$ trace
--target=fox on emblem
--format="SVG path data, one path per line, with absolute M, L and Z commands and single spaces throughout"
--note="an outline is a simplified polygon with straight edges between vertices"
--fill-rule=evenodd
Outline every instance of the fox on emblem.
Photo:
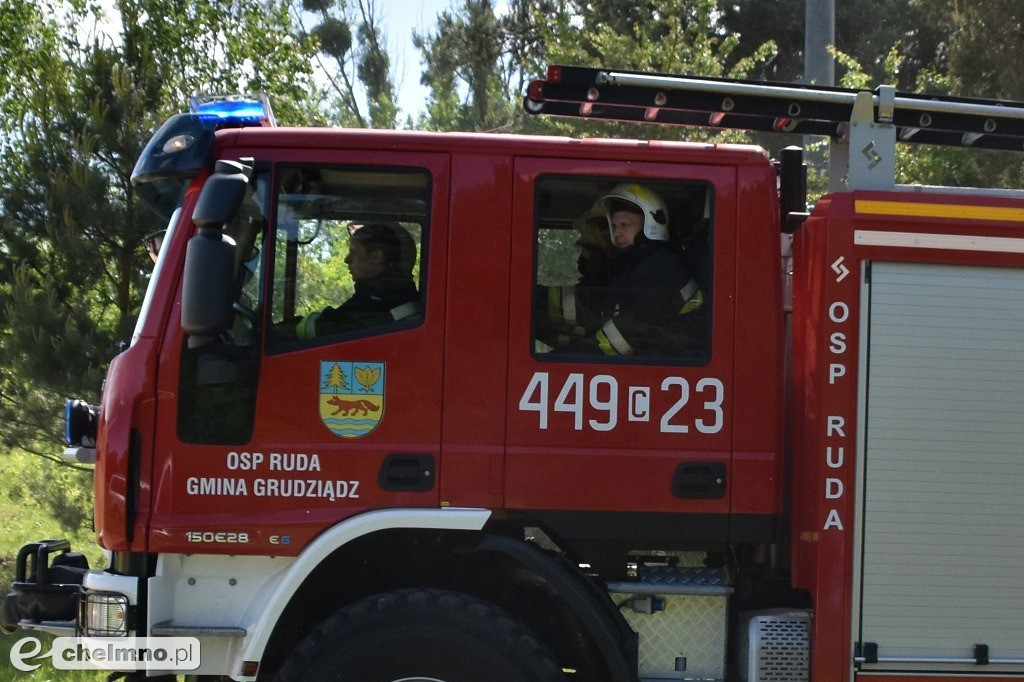
M 343 400 L 337 397 L 333 397 L 328 400 L 329 404 L 336 407 L 332 415 L 343 414 L 347 416 L 352 413 L 359 413 L 365 416 L 371 411 L 375 412 L 380 409 L 377 405 L 367 400 Z
M 331 432 L 343 438 L 356 438 L 364 436 L 376 429 L 383 416 L 385 385 L 385 363 L 374 362 L 322 361 L 320 365 L 319 390 L 319 408 L 322 421 Z

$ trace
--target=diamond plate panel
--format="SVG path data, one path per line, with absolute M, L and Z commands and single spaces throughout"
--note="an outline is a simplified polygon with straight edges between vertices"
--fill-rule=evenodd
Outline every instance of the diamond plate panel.
M 649 614 L 637 613 L 628 607 L 622 609 L 624 617 L 639 636 L 639 677 L 644 678 L 659 678 L 673 680 L 719 680 L 724 678 L 727 623 L 726 598 L 721 596 L 665 595 L 665 611 Z M 676 671 L 677 658 L 685 660 L 685 671 Z
M 725 570 L 700 567 L 689 567 L 685 568 L 654 566 L 656 567 L 645 567 L 642 572 L 642 583 L 663 586 L 712 587 L 729 587 L 731 583 Z

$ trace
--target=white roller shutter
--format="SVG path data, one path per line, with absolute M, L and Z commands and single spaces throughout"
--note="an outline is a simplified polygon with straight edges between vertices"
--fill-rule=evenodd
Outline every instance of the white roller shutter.
M 977 644 L 988 645 L 990 659 L 1024 659 L 1024 271 L 1013 269 L 873 262 L 870 273 L 866 432 L 863 490 L 860 642 L 877 644 L 879 658 L 973 659 Z M 936 661 L 870 666 L 876 668 L 978 670 L 975 665 Z M 987 671 L 1024 671 L 1023 663 L 987 667 Z

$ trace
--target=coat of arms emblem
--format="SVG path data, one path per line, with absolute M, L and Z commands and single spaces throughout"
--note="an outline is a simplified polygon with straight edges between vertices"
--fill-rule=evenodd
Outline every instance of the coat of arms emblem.
M 367 435 L 375 429 L 382 419 L 384 408 L 385 363 L 334 361 L 322 361 L 320 365 L 319 409 L 321 418 L 326 427 L 334 434 L 346 438 L 356 438 Z

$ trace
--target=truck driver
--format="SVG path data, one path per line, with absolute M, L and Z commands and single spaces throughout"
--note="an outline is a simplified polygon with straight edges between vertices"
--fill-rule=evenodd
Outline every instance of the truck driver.
M 353 279 L 355 290 L 352 296 L 340 305 L 309 314 L 294 322 L 294 335 L 303 340 L 383 324 L 410 317 L 418 312 L 419 295 L 412 274 L 416 256 L 416 246 L 411 234 L 396 222 L 381 222 L 362 225 L 356 224 L 349 227 L 350 239 L 349 252 L 345 260 Z

